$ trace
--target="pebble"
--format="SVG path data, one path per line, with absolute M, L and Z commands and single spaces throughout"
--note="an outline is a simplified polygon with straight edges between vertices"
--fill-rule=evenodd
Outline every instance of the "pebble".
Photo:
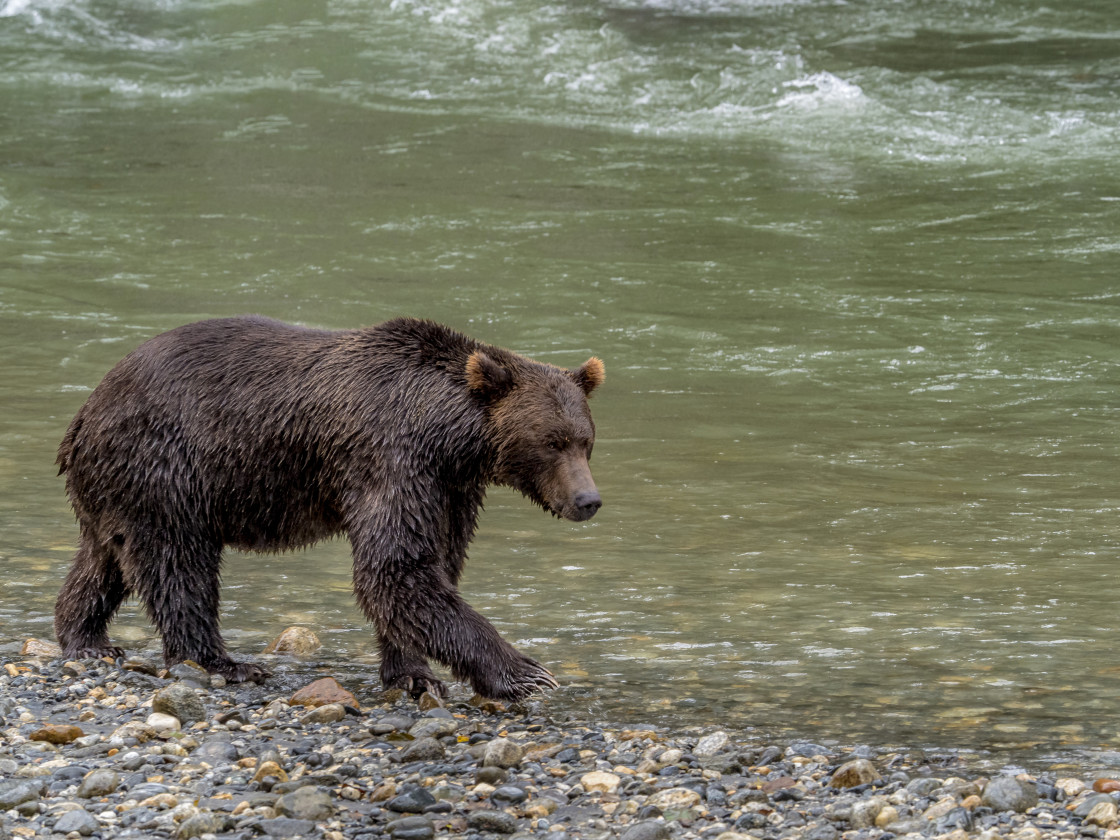
M 1039 801 L 1037 786 L 1035 782 L 1008 775 L 995 777 L 985 786 L 981 800 L 983 805 L 991 808 L 995 811 L 1012 811 L 1018 813 L 1024 813 L 1034 807 Z
M 196 691 L 180 683 L 176 683 L 162 689 L 155 694 L 152 703 L 153 712 L 164 714 L 175 718 L 183 724 L 189 724 L 206 719 L 206 714 L 203 704 Z
M 67 834 L 71 832 L 76 832 L 82 836 L 88 836 L 98 831 L 101 826 L 97 819 L 85 809 L 75 809 L 62 814 L 55 822 L 53 826 L 53 831 L 60 834 Z
M 438 836 L 485 840 L 512 835 L 521 840 L 828 840 L 1003 840 L 1120 840 L 1118 805 L 1108 779 L 1084 780 L 1066 764 L 1061 773 L 1030 776 L 970 770 L 965 761 L 903 749 L 892 750 L 809 742 L 771 743 L 728 731 L 670 730 L 631 722 L 621 727 L 549 719 L 547 701 L 511 706 L 476 701 L 463 687 L 451 684 L 447 698 L 424 713 L 404 692 L 382 692 L 365 684 L 356 696 L 319 673 L 289 671 L 261 686 L 224 686 L 185 663 L 169 671 L 134 664 L 157 658 L 147 653 L 120 665 L 104 660 L 67 661 L 58 654 L 28 653 L 0 668 L 0 837 L 183 840 L 194 838 L 312 837 L 322 840 L 429 840 Z M 188 720 L 171 729 L 159 697 L 187 708 Z M 73 739 L 36 734 L 74 724 L 81 724 Z
M 490 767 L 510 768 L 518 766 L 521 762 L 523 753 L 522 748 L 515 743 L 504 737 L 494 739 L 487 743 L 484 755 L 483 766 Z
M 321 647 L 321 642 L 315 633 L 309 628 L 300 626 L 293 626 L 287 628 L 263 650 L 264 654 L 290 654 L 298 656 L 305 656 L 318 651 Z

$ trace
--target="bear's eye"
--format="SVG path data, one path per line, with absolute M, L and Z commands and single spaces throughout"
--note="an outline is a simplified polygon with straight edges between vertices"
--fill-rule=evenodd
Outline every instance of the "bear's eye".
M 547 444 L 548 448 L 554 451 L 559 451 L 563 450 L 565 445 L 564 441 L 556 440 L 550 440 Z

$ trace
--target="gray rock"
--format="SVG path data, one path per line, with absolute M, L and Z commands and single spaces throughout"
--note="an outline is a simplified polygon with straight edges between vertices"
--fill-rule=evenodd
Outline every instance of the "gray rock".
M 428 818 L 420 816 L 412 816 L 398 819 L 391 822 L 386 826 L 392 840 L 428 840 L 434 836 L 434 825 Z
M 1024 813 L 1037 805 L 1038 801 L 1038 792 L 1034 782 L 1004 775 L 994 778 L 986 785 L 982 797 L 982 804 L 998 812 L 1011 811 L 1018 813 Z
M 829 823 L 821 823 L 811 827 L 800 835 L 805 840 L 835 840 L 839 833 L 835 826 Z
M 240 750 L 231 742 L 230 735 L 223 733 L 210 737 L 197 748 L 192 755 L 192 761 L 203 761 L 214 766 L 224 763 L 232 763 L 241 758 Z
M 53 829 L 54 833 L 65 834 L 76 832 L 83 836 L 88 836 L 99 830 L 100 826 L 96 818 L 85 809 L 75 809 L 62 814 L 55 822 Z
M 729 736 L 724 731 L 717 731 L 701 738 L 691 753 L 698 758 L 709 758 L 714 756 L 727 747 L 730 742 Z
M 525 790 L 515 785 L 504 785 L 495 789 L 490 796 L 491 800 L 502 803 L 517 804 L 525 801 L 528 795 Z
M 41 779 L 28 779 L 24 780 L 13 780 L 0 782 L 0 811 L 8 810 L 26 802 L 38 801 L 45 791 L 45 782 Z
M 309 820 L 296 819 L 280 817 L 272 819 L 261 820 L 253 825 L 263 834 L 272 837 L 305 837 L 311 835 L 316 829 L 315 823 Z
M 621 840 L 668 840 L 672 834 L 664 822 L 652 820 L 639 822 L 627 828 L 621 836 Z
M 485 831 L 506 834 L 513 834 L 517 828 L 517 821 L 515 817 L 502 811 L 492 810 L 479 810 L 470 813 L 468 817 L 468 826 L 478 831 Z
M 414 719 L 403 715 L 389 714 L 372 723 L 369 730 L 375 735 L 383 735 L 398 731 L 408 731 L 415 723 Z
M 319 788 L 312 786 L 306 786 L 281 796 L 276 802 L 275 807 L 277 814 L 295 819 L 316 821 L 329 819 L 335 813 L 335 806 L 329 793 Z
M 409 734 L 418 739 L 425 738 L 437 738 L 442 736 L 454 734 L 458 729 L 458 722 L 453 719 L 436 717 L 423 719 L 412 726 L 409 730 Z
M 505 738 L 498 737 L 487 743 L 484 754 L 483 765 L 510 768 L 518 766 L 522 760 L 523 750 L 519 745 Z
M 436 803 L 436 798 L 424 788 L 417 786 L 411 786 L 399 795 L 390 800 L 385 806 L 388 810 L 400 813 L 421 813 Z
M 179 719 L 183 726 L 205 719 L 205 709 L 195 690 L 185 685 L 177 683 L 169 686 L 156 693 L 153 699 L 152 706 L 153 711 L 171 715 Z
M 121 781 L 120 776 L 114 771 L 107 769 L 95 769 L 86 774 L 80 784 L 76 795 L 80 798 L 94 798 L 108 795 L 114 793 L 120 785 Z
M 189 817 L 180 824 L 175 835 L 178 840 L 187 840 L 207 834 L 217 834 L 226 831 L 231 822 L 227 814 L 208 811 L 203 811 Z
M 928 797 L 943 786 L 943 780 L 931 777 L 920 777 L 912 780 L 906 785 L 907 790 L 919 797 Z
M 1102 803 L 1116 802 L 1109 794 L 1103 793 L 1089 795 L 1075 806 L 1073 810 L 1073 814 L 1078 817 L 1083 818 L 1087 817 L 1094 807 Z
M 424 761 L 433 761 L 443 758 L 446 753 L 444 746 L 438 741 L 430 737 L 425 737 L 407 744 L 399 753 L 399 757 L 402 762 Z

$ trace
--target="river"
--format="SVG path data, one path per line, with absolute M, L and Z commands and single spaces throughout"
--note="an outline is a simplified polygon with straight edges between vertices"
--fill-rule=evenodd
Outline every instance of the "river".
M 752 735 L 973 751 L 993 762 L 1120 767 L 1116 607 L 1110 594 L 1120 537 L 1116 467 L 1120 399 L 1120 188 L 1115 149 L 1120 110 L 1120 17 L 1113 2 L 858 0 L 310 0 L 0 0 L 0 535 L 2 652 L 14 653 L 25 635 L 51 636 L 51 607 L 78 534 L 52 461 L 66 424 L 101 376 L 130 349 L 157 332 L 203 317 L 255 312 L 315 326 L 354 327 L 402 314 L 422 315 L 543 360 L 574 367 L 593 353 L 606 361 L 608 382 L 592 401 L 600 433 L 593 463 L 605 506 L 589 524 L 557 523 L 508 490 L 491 491 L 462 588 L 507 637 L 555 670 L 563 686 L 548 702 L 558 714 L 731 728 Z M 222 625 L 234 652 L 252 654 L 287 624 L 307 623 L 324 637 L 323 667 L 364 680 L 376 672 L 375 644 L 350 596 L 348 546 L 342 539 L 290 556 L 227 558 Z M 113 636 L 134 650 L 158 644 L 135 604 L 121 611 Z

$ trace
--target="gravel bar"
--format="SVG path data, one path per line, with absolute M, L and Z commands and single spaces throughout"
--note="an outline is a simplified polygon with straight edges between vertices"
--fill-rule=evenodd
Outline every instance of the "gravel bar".
M 330 840 L 426 840 L 431 837 L 662 840 L 669 838 L 851 840 L 914 838 L 1031 840 L 1086 837 L 1119 840 L 1117 780 L 1006 773 L 986 779 L 953 760 L 921 752 L 802 743 L 755 743 L 724 731 L 555 721 L 548 716 L 547 700 L 509 707 L 470 697 L 457 686 L 442 703 L 425 694 L 418 703 L 398 691 L 361 691 L 361 700 L 333 679 L 306 672 L 293 683 L 230 686 L 187 663 L 165 671 L 160 663 L 140 658 L 114 662 L 21 655 L 4 664 L 0 676 L 0 838 L 326 838 Z

